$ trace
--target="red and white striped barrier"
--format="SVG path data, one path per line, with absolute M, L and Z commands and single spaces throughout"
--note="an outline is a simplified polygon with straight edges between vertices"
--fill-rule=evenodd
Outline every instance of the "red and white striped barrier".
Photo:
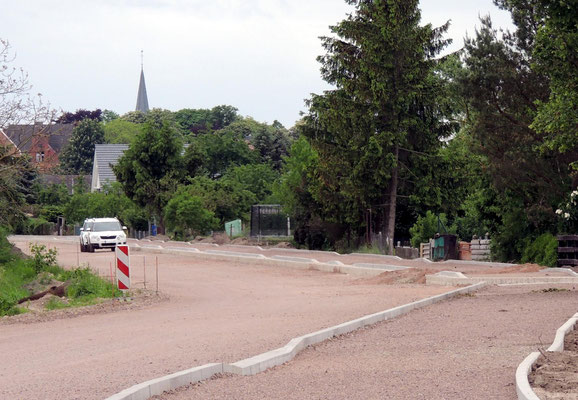
M 117 245 L 115 250 L 116 258 L 116 276 L 118 284 L 118 288 L 121 290 L 126 290 L 130 289 L 130 267 L 129 250 L 128 245 Z

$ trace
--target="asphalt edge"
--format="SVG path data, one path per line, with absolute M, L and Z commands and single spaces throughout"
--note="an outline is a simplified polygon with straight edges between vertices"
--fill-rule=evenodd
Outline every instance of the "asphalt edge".
M 533 390 L 529 382 L 528 377 L 531 372 L 533 366 L 540 356 L 540 352 L 532 352 L 521 362 L 517 368 L 515 376 L 516 380 L 516 389 L 518 400 L 540 400 Z M 578 313 L 576 313 L 564 324 L 557 330 L 555 338 L 552 344 L 547 351 L 563 351 L 564 347 L 564 341 L 566 334 L 572 330 L 578 321 Z
M 284 346 L 231 364 L 219 363 L 208 364 L 181 371 L 165 376 L 153 379 L 133 386 L 109 397 L 105 400 L 146 400 L 153 396 L 193 383 L 208 379 L 220 373 L 229 373 L 247 376 L 262 372 L 272 367 L 284 364 L 294 358 L 299 352 L 312 345 L 317 344 L 333 337 L 349 333 L 363 327 L 394 318 L 412 311 L 456 296 L 471 293 L 487 285 L 484 281 L 473 285 L 410 303 L 380 312 L 372 314 L 328 328 L 324 329 L 292 339 Z

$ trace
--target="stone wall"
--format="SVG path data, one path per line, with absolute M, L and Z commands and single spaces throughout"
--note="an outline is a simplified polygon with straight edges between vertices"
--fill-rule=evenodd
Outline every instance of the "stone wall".
M 486 237 L 485 239 L 474 238 L 471 242 L 471 256 L 473 261 L 491 261 L 491 253 L 490 248 L 491 244 L 491 240 Z

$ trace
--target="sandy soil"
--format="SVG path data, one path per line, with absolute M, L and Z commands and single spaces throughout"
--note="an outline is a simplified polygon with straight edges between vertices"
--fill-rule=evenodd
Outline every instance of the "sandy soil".
M 569 291 L 543 291 L 541 286 L 520 286 L 490 287 L 470 296 L 463 296 L 412 312 L 402 317 L 325 342 L 305 350 L 292 361 L 253 377 L 227 376 L 193 385 L 159 397 L 164 400 L 202 399 L 431 399 L 516 399 L 515 384 L 515 371 L 519 363 L 531 352 L 552 342 L 557 328 L 576 312 L 578 293 L 569 286 L 565 286 Z
M 541 356 L 533 366 L 533 372 L 529 375 L 529 380 L 536 394 L 543 400 L 556 400 L 561 399 L 574 400 L 578 399 L 578 331 L 576 326 L 574 330 L 567 334 L 565 338 L 564 351 L 560 352 L 546 352 Z
M 146 275 L 147 289 L 155 292 L 155 265 L 158 258 L 160 291 L 165 299 L 135 306 L 128 305 L 102 304 L 93 308 L 94 312 L 60 311 L 55 318 L 18 317 L 2 319 L 0 326 L 0 399 L 34 398 L 43 399 L 102 399 L 138 383 L 181 370 L 211 362 L 232 362 L 282 346 L 294 337 L 359 317 L 454 289 L 445 287 L 428 287 L 412 283 L 387 285 L 377 282 L 361 282 L 347 275 L 257 266 L 244 263 L 206 262 L 183 256 L 137 253 L 131 257 L 132 284 L 143 289 Z M 62 240 L 49 245 L 58 247 L 60 264 L 67 266 L 89 265 L 103 276 L 109 275 L 114 259 L 113 252 L 79 253 L 77 241 Z M 27 250 L 29 239 L 15 237 L 19 247 Z

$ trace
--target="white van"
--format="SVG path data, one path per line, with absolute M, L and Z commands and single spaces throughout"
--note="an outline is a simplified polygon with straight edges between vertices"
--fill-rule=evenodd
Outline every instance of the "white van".
M 127 241 L 125 230 L 128 229 L 124 226 L 121 225 L 117 218 L 89 218 L 84 221 L 83 227 L 80 230 L 80 252 L 94 252 L 95 249 L 109 248 L 114 251 L 117 245 L 125 245 Z

